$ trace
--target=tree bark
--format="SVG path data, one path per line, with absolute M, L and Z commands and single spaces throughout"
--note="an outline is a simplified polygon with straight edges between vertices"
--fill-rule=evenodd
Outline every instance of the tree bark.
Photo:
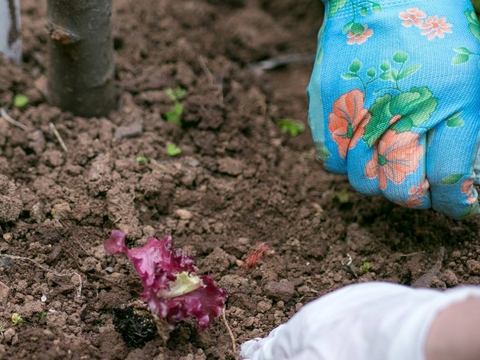
M 0 53 L 2 53 L 10 60 L 17 65 L 21 64 L 22 58 L 21 26 L 20 23 L 20 0 L 0 0 Z
M 111 22 L 112 0 L 47 0 L 47 26 L 49 33 L 49 52 L 50 58 L 48 70 L 48 97 L 50 102 L 63 110 L 72 112 L 76 115 L 85 117 L 106 116 L 115 106 L 113 43 L 111 32 Z

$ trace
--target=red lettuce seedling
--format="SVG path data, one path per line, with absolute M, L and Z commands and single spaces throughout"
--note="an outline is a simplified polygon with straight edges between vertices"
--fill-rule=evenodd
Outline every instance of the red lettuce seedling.
M 149 238 L 144 246 L 140 248 L 128 249 L 125 244 L 126 233 L 118 230 L 113 230 L 109 239 L 105 241 L 104 246 L 108 254 L 124 253 L 132 262 L 141 279 L 144 289 L 141 295 L 143 299 L 148 305 L 151 311 L 166 319 L 170 323 L 179 321 L 190 316 L 195 316 L 198 320 L 198 326 L 200 330 L 208 328 L 212 319 L 220 315 L 224 306 L 226 295 L 225 291 L 216 287 L 210 274 L 199 276 L 195 274 L 194 262 L 192 258 L 174 250 L 171 235 L 161 240 Z

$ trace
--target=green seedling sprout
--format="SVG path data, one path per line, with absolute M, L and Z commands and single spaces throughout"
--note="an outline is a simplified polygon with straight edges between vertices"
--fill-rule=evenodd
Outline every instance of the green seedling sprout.
M 46 318 L 47 314 L 48 313 L 44 311 L 40 313 L 39 321 L 40 320 L 41 320 L 45 318 Z
M 370 271 L 371 270 L 371 266 L 369 262 L 365 261 L 364 262 L 360 267 L 360 271 L 363 271 L 361 272 L 366 273 Z
M 168 88 L 165 92 L 168 97 L 174 102 L 178 102 L 179 101 L 185 97 L 187 91 L 184 89 L 180 87 L 177 87 L 174 91 L 172 88 Z
M 305 125 L 292 119 L 280 119 L 279 122 L 280 128 L 283 133 L 287 133 L 292 137 L 298 136 L 299 135 L 305 131 Z
M 141 165 L 147 164 L 149 163 L 149 159 L 145 156 L 137 156 L 136 158 L 136 162 Z
M 346 189 L 342 189 L 342 190 L 334 192 L 334 195 L 336 199 L 341 203 L 339 204 L 344 204 L 349 202 L 349 195 L 347 190 Z
M 13 313 L 11 319 L 13 324 L 16 326 L 23 323 L 24 321 L 24 320 L 19 314 L 15 313 Z
M 26 106 L 28 103 L 28 99 L 25 95 L 21 94 L 18 94 L 14 96 L 13 101 L 13 105 L 18 108 L 22 108 Z
M 183 112 L 184 108 L 180 101 L 184 98 L 186 94 L 186 90 L 180 87 L 175 88 L 177 89 L 168 88 L 165 92 L 169 99 L 174 103 L 173 108 L 165 113 L 166 121 L 175 123 L 180 126 L 182 126 L 181 120 L 181 116 Z
M 166 154 L 171 157 L 173 157 L 180 154 L 181 153 L 181 149 L 175 144 L 170 142 L 168 142 L 166 148 Z

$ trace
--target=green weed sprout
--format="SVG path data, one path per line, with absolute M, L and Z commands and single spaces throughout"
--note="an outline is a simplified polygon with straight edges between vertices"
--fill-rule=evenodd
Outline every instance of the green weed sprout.
M 147 164 L 149 163 L 149 159 L 145 156 L 137 156 L 136 158 L 136 162 L 141 165 Z
M 361 265 L 363 266 L 360 266 L 360 270 L 365 273 L 370 271 L 371 267 L 370 263 L 369 262 L 365 262 Z
M 175 144 L 170 142 L 168 142 L 166 148 L 166 154 L 171 157 L 173 157 L 180 154 L 181 153 L 181 149 Z
M 342 190 L 334 192 L 334 195 L 336 199 L 341 203 L 339 204 L 344 204 L 349 202 L 349 194 L 347 190 L 346 189 L 342 189 Z
M 181 120 L 181 116 L 184 108 L 182 103 L 180 101 L 184 98 L 186 94 L 186 90 L 178 86 L 175 90 L 171 88 L 166 89 L 165 93 L 174 104 L 172 109 L 165 113 L 166 121 L 175 123 L 180 126 L 182 126 Z
M 19 314 L 15 313 L 13 313 L 11 319 L 13 324 L 16 325 L 22 324 L 24 321 L 24 320 Z
M 280 128 L 283 133 L 287 133 L 292 137 L 298 136 L 299 135 L 305 131 L 305 125 L 292 119 L 280 119 L 279 122 Z
M 18 94 L 14 96 L 13 101 L 13 105 L 18 108 L 22 108 L 26 106 L 28 103 L 28 99 L 25 95 L 21 94 Z

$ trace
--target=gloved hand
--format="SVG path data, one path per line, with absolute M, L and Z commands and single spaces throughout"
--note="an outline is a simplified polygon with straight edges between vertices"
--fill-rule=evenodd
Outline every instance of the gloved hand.
M 430 358 L 441 359 L 437 355 L 439 347 L 444 346 L 440 353 L 445 355 L 454 349 L 454 357 L 440 357 L 450 359 L 478 359 L 478 338 L 473 337 L 462 343 L 471 331 L 465 327 L 472 326 L 464 318 L 474 311 L 467 304 L 463 319 L 460 311 L 452 314 L 454 319 L 462 320 L 459 325 L 447 314 L 436 328 L 437 322 L 444 309 L 450 310 L 454 304 L 462 302 L 470 298 L 480 298 L 480 287 L 460 287 L 442 292 L 431 289 L 417 289 L 389 283 L 372 282 L 351 285 L 324 296 L 306 305 L 286 323 L 273 330 L 266 338 L 250 340 L 242 345 L 240 353 L 242 359 L 249 360 L 425 360 L 427 351 Z M 444 333 L 451 338 L 458 334 L 458 338 L 451 343 L 444 340 Z M 478 311 L 474 318 L 473 327 L 478 329 Z M 434 327 L 435 335 L 430 332 Z M 478 308 L 478 299 L 474 305 Z
M 480 213 L 474 182 L 480 183 L 480 157 L 477 158 L 480 126 L 480 25 L 469 0 L 373 0 L 323 0 L 326 6 L 324 23 L 320 31 L 318 51 L 308 91 L 310 101 L 309 120 L 318 157 L 329 171 L 348 175 L 350 183 L 358 192 L 368 195 L 381 195 L 398 204 L 419 209 L 433 208 L 451 217 L 459 219 Z

